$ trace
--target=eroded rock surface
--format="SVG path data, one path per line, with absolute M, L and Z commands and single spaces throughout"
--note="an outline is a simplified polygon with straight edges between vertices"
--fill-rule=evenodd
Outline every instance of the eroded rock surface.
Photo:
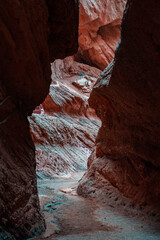
M 51 80 L 50 60 L 57 58 L 57 53 L 53 52 L 49 53 L 48 44 L 48 39 L 50 39 L 50 49 L 56 48 L 56 51 L 66 56 L 67 54 L 76 52 L 78 38 L 77 34 L 78 24 L 78 1 L 61 1 L 61 5 L 65 10 L 65 19 L 68 15 L 67 22 L 67 30 L 64 23 L 59 29 L 59 24 L 49 17 L 49 13 L 55 11 L 59 21 L 64 22 L 64 17 L 61 9 L 57 7 L 57 1 L 21 0 L 7 0 L 0 2 L 0 60 L 1 64 L 0 73 L 0 164 L 0 227 L 7 231 L 17 239 L 25 239 L 41 232 L 46 228 L 42 217 L 40 213 L 39 202 L 37 192 L 35 166 L 36 166 L 34 145 L 29 132 L 29 124 L 27 119 L 27 115 L 32 113 L 33 109 L 43 101 L 48 93 Z M 60 45 L 57 34 L 63 35 L 65 33 L 66 37 Z M 0 238 L 6 239 L 6 236 L 0 231 Z M 66 46 L 63 49 L 62 45 Z
M 52 65 L 52 81 L 49 94 L 43 103 L 44 110 L 44 114 L 33 114 L 30 120 L 32 137 L 36 147 L 37 173 L 40 178 L 46 177 L 51 178 L 59 176 L 69 175 L 74 172 L 80 170 L 85 170 L 87 167 L 87 159 L 91 153 L 92 149 L 95 144 L 95 139 L 100 126 L 100 121 L 97 117 L 94 110 L 89 107 L 88 100 L 89 94 L 97 78 L 100 73 L 99 69 L 75 62 L 71 56 L 63 60 L 56 60 Z
M 123 11 L 125 7 L 126 0 L 120 0 L 122 1 L 116 0 L 112 1 L 108 0 L 102 0 L 98 1 L 94 0 L 80 0 L 80 13 L 79 36 L 79 51 L 77 57 L 80 60 L 90 65 L 96 66 L 101 69 L 104 70 L 108 65 L 114 57 L 114 52 L 120 38 L 120 25 L 123 14 Z
M 95 108 L 97 115 L 102 119 L 102 126 L 99 132 L 96 142 L 96 150 L 90 158 L 88 172 L 81 181 L 78 191 L 85 196 L 90 195 L 91 192 L 100 190 L 102 192 L 106 193 L 106 196 L 111 194 L 109 188 L 117 190 L 122 193 L 125 197 L 132 199 L 136 203 L 141 204 L 142 208 L 147 205 L 157 209 L 159 214 L 160 188 L 159 189 L 160 178 L 160 163 L 159 159 L 160 155 L 160 114 L 159 110 L 160 106 L 160 97 L 159 93 L 160 89 L 159 81 L 160 77 L 160 72 L 159 68 L 160 62 L 160 20 L 158 16 L 160 9 L 160 2 L 145 0 L 139 2 L 129 0 L 127 6 L 122 24 L 122 31 L 121 40 L 114 60 L 109 66 L 101 75 L 94 87 L 89 101 L 91 106 Z M 113 196 L 115 201 L 118 200 Z

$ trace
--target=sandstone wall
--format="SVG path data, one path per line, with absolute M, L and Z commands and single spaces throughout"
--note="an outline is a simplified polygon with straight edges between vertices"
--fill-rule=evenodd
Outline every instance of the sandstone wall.
M 18 239 L 24 239 L 44 231 L 45 225 L 39 209 L 39 202 L 37 194 L 36 177 L 35 169 L 36 165 L 35 160 L 35 153 L 34 145 L 30 136 L 27 115 L 31 114 L 34 108 L 44 100 L 49 90 L 51 79 L 50 61 L 55 58 L 59 57 L 58 53 L 63 56 L 75 53 L 77 49 L 78 35 L 78 1 L 74 0 L 61 1 L 61 9 L 58 5 L 60 1 L 30 0 L 6 0 L 0 2 L 0 104 L 0 198 L 0 226 L 12 234 Z M 59 39 L 64 33 L 66 38 L 62 38 L 60 44 Z M 57 50 L 52 52 L 53 48 Z
M 80 12 L 79 35 L 79 51 L 77 57 L 77 59 L 82 61 L 90 65 L 92 65 L 104 70 L 108 65 L 114 57 L 114 52 L 120 38 L 120 25 L 123 14 L 123 11 L 127 0 L 120 0 L 122 1 L 116 0 L 111 1 L 109 0 L 102 0 L 98 1 L 94 0 L 80 0 Z
M 160 94 L 159 96 L 160 88 L 159 82 L 160 78 L 160 30 L 159 32 L 160 22 L 159 13 L 160 9 L 160 5 L 159 1 L 143 0 L 139 2 L 135 0 L 129 0 L 125 12 L 122 24 L 121 40 L 117 49 L 115 58 L 100 76 L 94 87 L 89 101 L 91 106 L 95 108 L 98 116 L 102 119 L 102 126 L 97 137 L 96 150 L 92 155 L 89 164 L 88 172 L 81 182 L 79 188 L 79 192 L 85 195 L 89 193 L 89 189 L 94 188 L 95 184 L 103 191 L 106 183 L 111 185 L 115 190 L 117 189 L 125 196 L 144 206 L 151 205 L 159 209 L 160 193 L 159 183 L 160 181 L 160 121 Z M 106 180 L 105 184 L 100 183 L 100 178 Z

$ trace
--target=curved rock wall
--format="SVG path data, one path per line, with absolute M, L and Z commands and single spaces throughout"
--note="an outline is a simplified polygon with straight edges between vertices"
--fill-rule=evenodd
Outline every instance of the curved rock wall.
M 51 64 L 52 68 L 52 82 L 50 86 L 50 92 L 42 105 L 44 109 L 41 113 L 37 114 L 35 111 L 29 119 L 30 123 L 30 129 L 33 141 L 34 141 L 36 149 L 37 174 L 41 179 L 52 178 L 62 176 L 68 176 L 74 172 L 86 170 L 87 166 L 87 159 L 91 153 L 94 146 L 96 137 L 101 123 L 97 117 L 94 110 L 88 105 L 88 99 L 92 88 L 101 71 L 93 67 L 83 64 L 75 62 L 72 57 L 68 57 L 63 60 L 57 59 Z
M 49 52 L 49 47 L 64 55 L 76 52 L 78 39 L 77 33 L 78 25 L 78 1 L 61 1 L 61 9 L 57 5 L 58 1 L 20 0 L 7 0 L 0 2 L 0 60 L 1 64 L 0 73 L 0 164 L 0 237 L 6 238 L 1 231 L 6 230 L 12 234 L 17 239 L 25 239 L 41 232 L 44 231 L 45 225 L 42 217 L 40 213 L 39 202 L 37 194 L 36 178 L 35 169 L 36 165 L 35 160 L 35 153 L 34 145 L 30 136 L 27 115 L 31 114 L 34 108 L 42 102 L 49 91 L 49 87 L 51 80 L 50 62 L 51 58 L 55 59 L 58 55 L 54 52 Z M 64 17 L 61 10 L 65 9 L 68 29 L 65 29 L 65 24 L 61 24 L 61 28 L 59 28 L 59 21 L 64 22 Z M 59 35 L 66 33 L 66 38 L 59 43 Z M 49 14 L 56 11 L 57 23 Z M 61 48 L 63 44 L 66 48 Z M 48 39 L 50 45 L 48 48 Z
M 160 193 L 159 183 L 160 179 L 160 114 L 159 110 L 160 106 L 160 87 L 159 83 L 160 75 L 160 33 L 159 29 L 160 25 L 160 20 L 159 16 L 160 8 L 160 4 L 158 1 L 144 0 L 138 2 L 134 0 L 129 0 L 125 12 L 122 24 L 121 40 L 117 49 L 115 58 L 101 75 L 94 87 L 89 101 L 91 106 L 95 108 L 98 116 L 102 119 L 102 126 L 97 137 L 96 152 L 92 154 L 89 164 L 88 172 L 81 182 L 79 188 L 79 192 L 85 195 L 89 194 L 90 189 L 97 185 L 102 191 L 106 191 L 105 184 L 111 185 L 114 189 L 118 189 L 125 196 L 144 206 L 151 205 L 159 209 Z M 102 178 L 106 181 L 104 185 L 100 182 Z
M 80 13 L 79 36 L 79 51 L 77 57 L 77 59 L 82 61 L 90 65 L 92 65 L 104 70 L 108 65 L 114 57 L 114 52 L 120 38 L 120 25 L 123 13 L 124 8 L 127 0 L 120 0 L 122 1 L 116 0 L 112 1 L 108 0 L 102 0 L 98 1 L 94 0 L 80 0 Z

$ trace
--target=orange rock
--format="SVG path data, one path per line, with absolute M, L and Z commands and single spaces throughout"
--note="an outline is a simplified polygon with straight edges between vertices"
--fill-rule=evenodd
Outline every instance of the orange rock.
M 114 52 L 119 40 L 120 36 L 120 25 L 123 14 L 123 12 L 126 2 L 126 0 L 119 1 L 117 0 L 112 1 L 108 0 L 99 0 L 101 1 L 91 0 L 88 1 L 84 0 L 80 0 L 80 13 L 79 36 L 79 53 L 78 51 L 77 59 L 84 61 L 84 62 L 97 67 L 103 70 L 110 62 L 114 57 Z

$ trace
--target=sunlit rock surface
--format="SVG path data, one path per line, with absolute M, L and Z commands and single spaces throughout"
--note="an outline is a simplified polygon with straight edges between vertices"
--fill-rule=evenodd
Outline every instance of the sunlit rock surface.
M 77 59 L 85 62 L 90 65 L 96 66 L 101 69 L 104 70 L 108 65 L 114 57 L 114 52 L 120 38 L 120 26 L 122 17 L 126 2 L 126 0 L 120 0 L 122 1 L 116 0 L 111 1 L 109 0 L 98 0 L 100 1 L 92 0 L 80 0 L 80 13 L 79 36 L 79 51 L 77 55 Z
M 85 196 L 90 195 L 90 192 L 97 191 L 106 193 L 107 197 L 110 193 L 109 188 L 117 190 L 122 193 L 126 197 L 131 199 L 136 203 L 140 204 L 143 209 L 146 205 L 156 209 L 153 215 L 159 214 L 160 190 L 159 186 L 160 180 L 160 110 L 160 87 L 159 83 L 160 75 L 160 30 L 159 32 L 160 23 L 158 15 L 160 10 L 160 4 L 156 1 L 143 0 L 139 2 L 129 0 L 127 6 L 122 25 L 122 32 L 121 41 L 117 50 L 115 58 L 108 68 L 102 73 L 94 87 L 89 100 L 91 106 L 95 108 L 98 116 L 102 119 L 102 126 L 98 134 L 96 141 L 96 150 L 89 159 L 89 167 L 88 172 L 81 181 L 78 191 Z
M 40 0 L 6 0 L 0 2 L 0 98 L 0 239 L 11 239 L 12 237 L 7 238 L 2 229 L 8 231 L 11 235 L 17 239 L 25 239 L 34 235 L 41 233 L 45 228 L 43 217 L 41 216 L 37 192 L 36 175 L 35 169 L 36 165 L 35 158 L 35 148 L 29 132 L 29 124 L 27 119 L 27 115 L 31 114 L 35 107 L 43 101 L 48 93 L 51 80 L 50 76 L 51 72 L 50 67 L 50 61 L 55 58 L 59 57 L 58 53 L 63 56 L 76 53 L 78 42 L 78 1 L 66 0 L 61 1 L 61 8 L 54 4 L 58 1 Z M 52 11 L 56 13 L 58 23 L 54 17 L 49 15 Z M 56 48 L 56 52 L 49 52 L 49 50 Z M 61 38 L 64 33 L 65 37 Z M 47 45 L 49 40 L 50 46 Z M 59 24 L 60 20 L 62 24 Z
M 44 110 L 44 114 L 33 114 L 30 120 L 32 137 L 36 147 L 37 173 L 40 178 L 47 177 L 52 178 L 56 176 L 68 175 L 79 170 L 85 170 L 87 167 L 87 160 L 95 144 L 95 139 L 100 125 L 100 121 L 96 116 L 95 111 L 89 107 L 88 100 L 89 94 L 96 80 L 100 73 L 100 70 L 86 65 L 74 62 L 73 57 L 69 57 L 63 60 L 56 60 L 52 65 L 52 82 L 50 88 L 50 92 L 43 104 Z

